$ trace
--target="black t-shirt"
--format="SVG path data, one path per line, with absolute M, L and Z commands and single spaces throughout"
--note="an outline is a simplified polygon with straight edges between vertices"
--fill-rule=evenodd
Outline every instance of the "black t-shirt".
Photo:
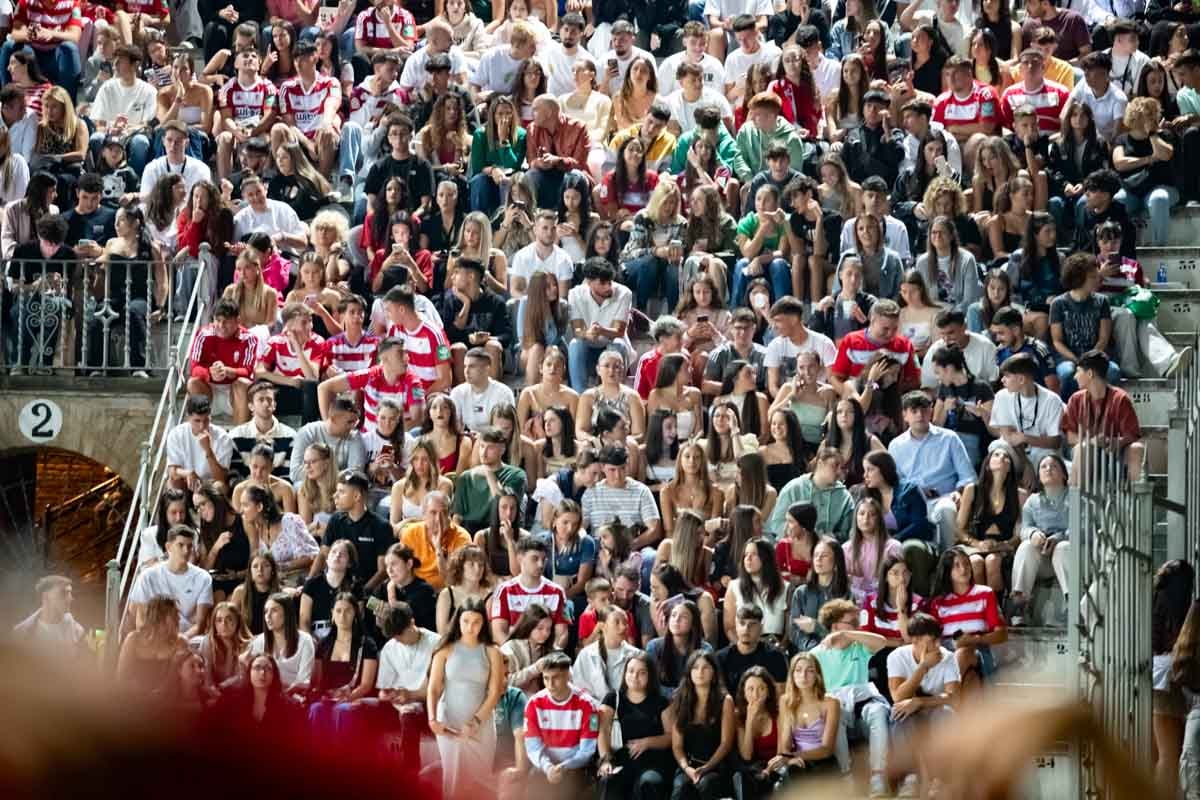
M 334 643 L 332 638 L 324 639 L 317 649 L 316 658 L 322 662 L 320 682 L 315 688 L 319 691 L 331 691 L 350 684 L 354 679 L 356 671 L 361 675 L 360 662 L 377 661 L 379 648 L 370 636 L 363 636 L 360 641 L 359 649 L 352 651 L 350 661 L 332 661 L 331 657 Z
M 969 381 L 962 385 L 953 385 L 939 384 L 937 388 L 937 399 L 956 398 L 964 403 L 981 404 L 994 400 L 994 393 L 989 385 L 981 381 Z M 960 409 L 955 412 L 953 424 L 948 410 L 945 427 L 960 433 L 974 434 L 983 440 L 987 440 L 990 435 L 984 422 L 980 417 L 964 409 Z
M 347 512 L 340 511 L 333 514 L 327 524 L 325 535 L 322 544 L 327 547 L 342 539 L 347 539 L 353 542 L 357 550 L 356 578 L 364 584 L 377 572 L 377 560 L 384 556 L 387 549 L 395 540 L 392 530 L 385 522 L 371 512 L 366 512 L 361 519 L 356 522 L 352 520 Z
M 413 580 L 406 586 L 396 591 L 396 599 L 409 605 L 413 613 L 414 623 L 420 628 L 436 631 L 436 592 L 428 582 L 414 576 Z M 374 613 L 367 613 L 368 627 L 373 633 L 377 641 L 385 641 Z M 387 602 L 387 582 L 385 580 L 373 592 L 371 597 Z
M 428 250 L 433 253 L 447 251 L 457 243 L 458 235 L 462 225 L 462 216 L 456 212 L 455 218 L 451 224 L 451 230 L 446 231 L 442 212 L 436 209 L 422 219 L 420 227 L 420 234 L 428 238 Z
M 1156 161 L 1146 166 L 1126 172 L 1117 171 L 1121 177 L 1123 186 L 1127 191 L 1142 197 L 1158 186 L 1174 186 L 1174 179 L 1171 162 Z M 1128 134 L 1123 134 L 1115 139 L 1114 148 L 1123 148 L 1125 157 L 1136 158 L 1144 158 L 1153 155 L 1153 146 L 1150 138 L 1137 139 Z M 1149 170 L 1150 178 L 1137 185 L 1130 185 L 1128 179 L 1143 172 L 1143 170 Z
M 322 204 L 323 199 L 312 185 L 306 181 L 302 181 L 295 175 L 285 175 L 279 174 L 272 178 L 268 186 L 268 198 L 280 201 L 292 207 L 301 220 L 308 220 L 313 218 Z
M 434 193 L 434 181 L 432 167 L 428 161 L 415 156 L 400 162 L 389 155 L 375 162 L 368 173 L 364 186 L 365 194 L 376 195 L 382 192 L 388 180 L 393 177 L 398 177 L 406 183 L 407 207 L 410 212 L 419 207 L 422 197 L 432 197 Z
M 616 712 L 614 723 L 620 722 L 622 738 L 626 744 L 634 740 L 662 735 L 664 731 L 661 719 L 662 713 L 670 703 L 664 693 L 650 694 L 640 703 L 634 703 L 622 692 L 618 703 L 617 691 L 609 691 L 603 699 L 602 705 L 612 709 Z M 670 750 L 647 750 L 637 761 L 642 764 L 648 761 L 656 762 L 669 758 Z
M 749 654 L 742 654 L 737 648 L 736 644 L 731 644 L 719 651 L 717 657 L 727 689 L 731 693 L 736 692 L 743 674 L 752 667 L 759 666 L 766 668 L 776 683 L 784 683 L 787 675 L 787 657 L 779 650 L 760 642 L 756 650 Z
M 75 209 L 71 209 L 64 216 L 68 224 L 68 230 L 66 240 L 67 245 L 73 247 L 82 239 L 90 239 L 102 246 L 110 239 L 115 237 L 115 210 L 101 205 L 92 213 L 85 215 L 81 214 Z
M 354 580 L 344 581 L 344 588 L 336 588 L 330 585 L 324 573 L 306 579 L 303 587 L 302 594 L 310 598 L 312 604 L 311 613 L 312 633 L 318 639 L 322 638 L 323 632 L 331 622 L 333 607 L 337 594 L 348 590 L 357 596 L 359 594 L 353 586 Z M 319 629 L 322 635 L 318 635 Z
M 55 273 L 66 276 L 68 283 L 74 276 L 76 255 L 73 250 L 65 246 L 60 246 L 49 261 L 43 257 L 38 239 L 17 245 L 10 260 L 7 271 L 8 277 L 26 282 L 31 282 L 41 279 L 44 274 L 48 275 Z

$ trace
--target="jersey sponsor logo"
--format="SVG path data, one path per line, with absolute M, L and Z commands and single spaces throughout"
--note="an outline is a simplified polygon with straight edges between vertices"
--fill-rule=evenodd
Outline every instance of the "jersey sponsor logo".
M 448 346 L 443 345 L 439 345 L 437 349 L 437 357 L 439 361 L 444 360 L 448 360 L 450 356 L 450 350 Z

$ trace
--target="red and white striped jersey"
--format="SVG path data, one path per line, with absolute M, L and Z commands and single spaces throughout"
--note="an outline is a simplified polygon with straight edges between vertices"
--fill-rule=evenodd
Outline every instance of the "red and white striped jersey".
M 399 82 L 395 81 L 381 93 L 377 95 L 368 90 L 365 81 L 353 87 L 350 97 L 350 113 L 351 119 L 361 124 L 365 127 L 380 114 L 381 108 L 387 103 L 402 104 L 402 94 Z M 368 79 L 374 84 L 374 76 Z
M 870 339 L 866 329 L 851 332 L 843 337 L 839 344 L 837 354 L 830 368 L 832 373 L 844 379 L 858 377 L 873 357 L 876 350 L 884 350 L 889 357 L 901 365 L 901 383 L 916 385 L 920 380 L 920 371 L 912 344 L 906 337 L 898 335 L 887 343 L 877 344 Z
M 238 123 L 258 125 L 275 106 L 277 98 L 277 91 L 274 84 L 259 76 L 250 87 L 243 86 L 236 76 L 225 83 L 218 92 L 217 105 L 226 118 L 231 118 Z
M 425 401 L 425 390 L 420 381 L 409 372 L 405 372 L 394 382 L 388 384 L 382 364 L 352 373 L 346 376 L 351 389 L 363 392 L 364 408 L 364 430 L 369 431 L 375 429 L 379 404 L 384 400 L 391 400 L 400 406 L 406 417 L 410 409 L 423 405 Z
M 399 325 L 392 324 L 388 331 L 388 337 L 398 337 L 404 340 L 408 361 L 408 371 L 421 381 L 426 389 L 437 380 L 438 365 L 450 362 L 450 347 L 444 331 L 431 325 L 423 320 L 415 330 L 410 331 Z
M 570 695 L 565 702 L 557 702 L 546 688 L 531 697 L 525 708 L 525 740 L 536 739 L 542 742 L 542 752 L 553 764 L 559 764 L 571 758 L 577 752 L 584 740 L 597 740 L 599 728 L 599 711 L 596 701 L 582 690 L 572 687 Z
M 20 0 L 12 17 L 12 28 L 26 27 L 33 22 L 45 30 L 64 31 L 70 28 L 82 28 L 83 24 L 79 0 Z M 29 42 L 36 49 L 53 49 L 57 47 L 58 41 L 43 41 Z
M 278 102 L 280 114 L 291 114 L 296 128 L 310 138 L 314 136 L 320 126 L 326 102 L 333 94 L 340 94 L 340 85 L 333 77 L 317 74 L 311 86 L 305 89 L 303 79 L 299 76 L 286 81 L 279 87 Z
M 898 622 L 899 618 L 898 611 L 889 602 L 885 601 L 884 609 L 881 613 L 876 608 L 877 595 L 873 593 L 867 596 L 860 614 L 860 629 L 864 631 L 878 634 L 890 640 L 899 641 L 903 639 Z M 920 596 L 914 594 L 912 598 L 913 604 L 917 610 L 923 609 L 925 602 Z
M 364 332 L 356 345 L 350 343 L 344 331 L 326 340 L 327 351 L 332 365 L 342 372 L 350 373 L 366 369 L 374 364 L 380 340 L 378 336 Z
M 490 619 L 506 619 L 512 626 L 530 604 L 537 603 L 543 605 L 551 614 L 554 624 L 567 624 L 564 612 L 567 600 L 564 589 L 543 576 L 538 586 L 532 589 L 527 589 L 521 584 L 519 575 L 506 581 L 493 593 L 490 614 Z
M 158 18 L 166 17 L 169 13 L 169 9 L 166 0 L 117 0 L 116 5 L 116 9 L 132 13 L 143 13 Z
M 943 626 L 943 637 L 950 637 L 959 632 L 970 634 L 985 634 L 1003 626 L 994 592 L 988 585 L 976 584 L 963 594 L 950 593 L 933 599 L 930 605 L 930 610 Z
M 274 335 L 268 340 L 267 349 L 259 362 L 267 369 L 275 371 L 287 377 L 304 377 L 298 356 L 293 350 L 286 336 L 282 335 Z M 316 334 L 312 334 L 304 346 L 308 359 L 317 366 L 319 373 L 324 371 L 328 365 L 326 348 L 324 339 Z
M 395 47 L 386 25 L 379 16 L 377 8 L 369 8 L 358 15 L 355 24 L 355 39 L 369 47 L 391 49 Z M 406 9 L 393 5 L 392 23 L 394 27 L 398 28 L 402 37 L 406 39 L 415 39 L 415 17 Z

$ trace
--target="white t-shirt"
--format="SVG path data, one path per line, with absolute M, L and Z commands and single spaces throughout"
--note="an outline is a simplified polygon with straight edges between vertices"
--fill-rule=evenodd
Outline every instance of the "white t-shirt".
M 479 86 L 486 91 L 496 91 L 506 93 L 511 91 L 523 61 L 512 58 L 510 45 L 498 45 L 483 53 L 473 75 L 470 79 L 471 84 Z
M 996 362 L 996 347 L 986 336 L 968 331 L 968 343 L 963 352 L 967 367 L 977 380 L 992 384 L 998 379 L 998 366 Z M 922 388 L 935 388 L 938 383 L 933 362 L 933 353 L 946 346 L 944 340 L 939 338 L 931 346 L 922 360 Z
M 276 660 L 279 670 L 281 683 L 286 687 L 296 684 L 304 684 L 310 682 L 315 655 L 315 641 L 309 633 L 301 630 L 298 634 L 299 638 L 296 652 L 289 658 L 276 656 Z M 264 653 L 265 647 L 265 634 L 259 634 L 252 639 L 250 646 L 250 654 L 254 656 Z
M 129 595 L 129 603 L 145 604 L 155 597 L 165 595 L 175 599 L 180 613 L 180 630 L 185 631 L 194 625 L 199 606 L 213 606 L 212 579 L 208 572 L 192 564 L 187 564 L 184 573 L 177 574 L 170 571 L 167 563 L 163 562 L 146 569 L 136 579 Z
M 412 691 L 419 689 L 424 683 L 432 660 L 433 652 L 440 639 L 436 633 L 418 627 L 420 637 L 414 645 L 403 644 L 394 639 L 387 641 L 379 653 L 378 677 L 376 683 L 376 689 L 401 689 Z M 424 706 L 420 701 L 406 704 L 394 704 L 398 711 L 417 710 Z
M 1010 427 L 1021 433 L 1040 437 L 1061 435 L 1061 421 L 1065 407 L 1058 394 L 1036 384 L 1037 393 L 1033 398 L 1023 397 L 1004 388 L 996 393 L 992 404 L 991 423 L 993 427 Z M 1028 453 L 1030 461 L 1036 466 L 1046 454 L 1060 452 L 1054 449 L 1030 447 Z
M 817 68 L 811 70 L 816 87 L 823 101 L 833 92 L 839 88 L 841 75 L 840 62 L 822 55 Z
M 515 253 L 509 267 L 509 276 L 524 279 L 527 283 L 536 272 L 546 272 L 552 274 L 560 281 L 571 282 L 574 274 L 574 266 L 570 257 L 562 247 L 555 245 L 549 257 L 545 259 L 541 258 L 538 252 L 536 243 L 531 243 Z
M 800 353 L 812 351 L 818 354 L 824 367 L 820 378 L 824 379 L 828 368 L 836 358 L 837 348 L 829 337 L 809 329 L 804 345 L 797 345 L 785 336 L 776 336 L 767 346 L 763 364 L 764 368 L 781 368 L 780 384 L 794 376 L 796 369 L 796 362 Z
M 547 87 L 548 92 L 557 96 L 571 93 L 575 91 L 574 66 L 581 61 L 587 61 L 593 64 L 597 63 L 595 57 L 581 45 L 576 47 L 576 53 L 572 55 L 567 54 L 561 43 L 552 42 L 541 51 L 540 55 L 549 71 Z M 597 74 L 602 73 L 597 64 Z
M 118 115 L 126 115 L 130 124 L 139 125 L 148 122 L 154 118 L 156 110 L 157 92 L 155 88 L 144 80 L 136 79 L 131 87 L 124 85 L 119 78 L 114 77 L 104 82 L 100 87 L 93 103 L 91 113 L 92 118 L 110 123 L 114 122 Z
M 175 466 L 194 471 L 202 479 L 210 479 L 214 477 L 209 466 L 205 452 L 191 431 L 190 424 L 185 420 L 169 432 L 166 443 L 166 456 L 168 466 Z M 232 439 L 224 429 L 219 426 L 210 424 L 209 431 L 212 449 L 217 462 L 227 469 L 231 461 L 233 446 Z
M 694 102 L 690 102 L 685 99 L 681 89 L 674 92 L 665 98 L 665 102 L 671 112 L 671 118 L 679 124 L 683 134 L 695 129 L 696 125 L 694 114 L 695 109 L 703 105 L 714 106 L 720 109 L 722 118 L 734 116 L 732 107 L 722 92 L 704 86 L 699 99 Z
M 939 664 L 925 674 L 921 681 L 920 688 L 933 697 L 944 692 L 947 684 L 961 682 L 961 677 L 955 655 L 944 648 L 939 647 L 941 658 Z M 906 680 L 914 674 L 918 665 L 913 653 L 913 645 L 904 645 L 895 649 L 888 657 L 887 662 L 888 678 L 901 678 Z
M 406 61 L 398 83 L 407 91 L 418 90 L 426 85 L 430 77 L 426 69 L 426 65 L 431 54 L 428 48 L 421 48 L 413 53 Z M 451 76 L 459 76 L 467 73 L 467 63 L 459 47 L 452 45 L 447 55 L 451 59 Z
M 725 67 L 726 73 L 725 77 L 726 85 L 743 85 L 749 70 L 754 64 L 769 63 L 774 67 L 778 66 L 781 50 L 771 41 L 763 40 L 755 53 L 747 53 L 740 48 L 735 50 L 727 56 Z
M 421 294 L 414 294 L 414 311 L 421 319 L 432 327 L 443 332 L 445 327 L 436 307 L 429 298 Z M 371 309 L 371 322 L 374 327 L 386 331 L 390 325 L 382 297 L 376 296 Z
M 658 80 L 658 92 L 659 96 L 669 95 L 676 91 L 679 87 L 676 77 L 676 72 L 679 66 L 684 62 L 688 55 L 685 50 L 665 58 L 659 67 L 657 76 Z M 710 54 L 704 53 L 701 60 L 700 65 L 703 72 L 702 79 L 704 87 L 712 90 L 723 95 L 725 88 L 725 68 L 721 61 Z
M 489 417 L 493 408 L 502 403 L 515 404 L 514 392 L 507 385 L 494 379 L 489 379 L 488 387 L 482 393 L 476 394 L 470 383 L 464 382 L 454 387 L 450 394 L 465 428 L 471 431 L 477 431 L 489 424 Z
M 1118 126 L 1122 122 L 1127 102 L 1126 95 L 1111 81 L 1104 96 L 1097 97 L 1085 80 L 1075 84 L 1069 96 L 1069 102 L 1077 102 L 1088 106 L 1092 110 L 1099 138 L 1111 143 L 1118 133 Z
M 306 237 L 308 229 L 300 219 L 292 207 L 278 200 L 268 199 L 266 212 L 259 213 L 248 205 L 237 212 L 234 218 L 235 228 L 235 235 L 239 240 L 251 233 L 261 232 L 270 234 L 279 233 Z
M 771 16 L 774 12 L 774 8 L 770 0 L 706 0 L 703 13 L 706 19 L 711 16 L 716 16 L 722 19 L 732 19 L 737 16 L 746 14 L 757 17 L 762 16 Z
M 172 165 L 168 163 L 168 157 L 164 155 L 151 161 L 144 169 L 139 189 L 143 199 L 147 198 L 159 180 L 168 173 L 178 173 L 182 175 L 186 190 L 190 193 L 191 189 L 196 183 L 211 181 L 212 176 L 211 170 L 203 161 L 186 155 L 183 165 Z
M 618 64 L 618 76 L 609 81 L 610 96 L 614 96 L 619 93 L 628 70 L 635 57 L 640 56 L 648 59 L 651 65 L 657 64 L 656 60 L 650 53 L 635 46 L 631 48 L 628 56 L 622 59 L 614 49 L 610 49 L 599 63 L 599 80 L 604 80 L 603 76 L 607 74 L 609 60 L 616 59 Z

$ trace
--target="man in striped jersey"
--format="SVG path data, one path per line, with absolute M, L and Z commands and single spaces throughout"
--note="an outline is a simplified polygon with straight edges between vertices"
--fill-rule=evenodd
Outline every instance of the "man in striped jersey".
M 365 330 L 368 308 L 366 300 L 361 295 L 353 294 L 342 299 L 338 305 L 339 321 L 343 331 L 327 339 L 327 351 L 331 364 L 331 369 L 343 373 L 349 373 L 368 368 L 374 364 L 380 341 L 380 337 Z
M 541 673 L 545 688 L 530 699 L 526 706 L 524 744 L 532 767 L 528 797 L 569 797 L 585 791 L 586 769 L 596 754 L 599 729 L 599 715 L 596 701 L 582 690 L 572 687 L 570 683 L 571 659 L 565 653 L 554 652 L 541 659 Z
M 317 395 L 317 385 L 326 369 L 328 356 L 323 338 L 313 332 L 310 309 L 300 303 L 290 303 L 284 307 L 282 314 L 284 328 L 282 333 L 270 337 L 265 354 L 261 358 L 256 369 L 256 376 L 279 386 L 278 401 L 284 414 L 301 413 L 305 424 L 321 419 Z
M 389 289 L 384 298 L 384 304 L 389 322 L 388 335 L 403 338 L 409 359 L 409 369 L 423 384 L 427 395 L 436 392 L 448 392 L 452 384 L 451 358 L 449 342 L 443 329 L 437 328 L 417 313 L 414 292 L 411 284 L 402 284 Z
M 188 395 L 202 395 L 212 399 L 217 413 L 231 412 L 236 424 L 250 419 L 248 396 L 257 350 L 257 340 L 239 323 L 239 308 L 232 300 L 223 299 L 217 303 L 213 313 L 213 323 L 198 330 L 189 354 L 190 369 L 187 389 Z
M 368 433 L 375 428 L 380 402 L 390 399 L 404 410 L 404 429 L 410 429 L 420 425 L 423 419 L 425 393 L 420 381 L 408 371 L 408 363 L 403 339 L 389 336 L 381 342 L 378 350 L 380 363 L 348 374 L 337 375 L 322 382 L 318 387 L 318 396 L 323 418 L 327 413 L 332 400 L 338 394 L 350 391 L 363 392 L 363 429 Z

